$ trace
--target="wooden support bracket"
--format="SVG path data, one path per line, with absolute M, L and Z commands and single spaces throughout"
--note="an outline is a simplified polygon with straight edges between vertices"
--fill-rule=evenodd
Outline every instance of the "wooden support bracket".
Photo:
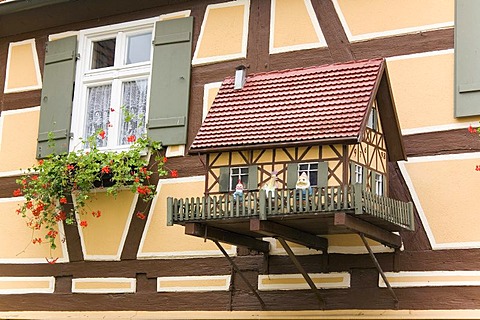
M 328 240 L 306 232 L 270 221 L 266 220 L 250 219 L 250 231 L 258 233 L 266 236 L 273 237 L 280 237 L 289 241 L 302 245 L 306 247 L 311 248 L 318 250 L 327 251 L 328 247 Z
M 203 238 L 212 240 L 213 241 L 218 241 L 234 245 L 242 246 L 265 253 L 269 253 L 269 242 L 268 242 L 244 235 L 213 227 L 198 223 L 185 223 L 185 234 Z
M 342 212 L 334 214 L 334 225 L 348 228 L 356 233 L 360 233 L 364 235 L 369 238 L 379 242 L 385 245 L 396 249 L 400 248 L 402 244 L 400 236 L 389 231 L 383 229 L 360 219 L 346 214 Z

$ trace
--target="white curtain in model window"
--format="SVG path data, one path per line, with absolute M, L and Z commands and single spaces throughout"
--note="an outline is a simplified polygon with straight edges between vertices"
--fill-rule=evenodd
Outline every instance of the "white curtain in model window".
M 107 132 L 109 121 L 111 97 L 111 92 L 112 86 L 109 84 L 100 86 L 92 87 L 88 88 L 88 100 L 84 139 L 93 135 L 101 129 Z M 97 147 L 105 147 L 108 142 L 108 136 L 107 134 L 103 140 L 100 136 L 97 136 Z
M 145 133 L 145 118 L 147 99 L 147 93 L 148 83 L 147 79 L 143 79 L 139 80 L 129 81 L 123 83 L 122 106 L 122 116 L 120 126 L 119 145 L 123 145 L 128 144 L 128 137 L 135 136 L 136 139 Z

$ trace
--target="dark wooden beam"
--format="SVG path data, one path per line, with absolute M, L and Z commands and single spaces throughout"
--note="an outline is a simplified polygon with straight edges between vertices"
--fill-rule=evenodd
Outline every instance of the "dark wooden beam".
M 208 239 L 213 241 L 217 241 L 235 245 L 247 247 L 251 249 L 266 253 L 270 252 L 269 251 L 269 243 L 265 241 L 259 240 L 252 237 L 240 234 L 217 228 L 208 226 L 204 224 L 196 223 L 185 223 L 185 234 L 199 237 Z
M 328 250 L 328 240 L 306 232 L 293 228 L 270 221 L 255 219 L 250 219 L 250 231 L 258 233 L 266 236 L 273 237 L 280 237 L 287 240 L 295 243 L 300 244 L 306 247 L 324 251 Z
M 375 240 L 385 245 L 396 249 L 401 247 L 401 238 L 400 236 L 369 223 L 350 215 L 340 212 L 334 214 L 334 225 L 336 226 L 345 227 L 357 233 L 362 233 L 367 237 L 371 239 Z

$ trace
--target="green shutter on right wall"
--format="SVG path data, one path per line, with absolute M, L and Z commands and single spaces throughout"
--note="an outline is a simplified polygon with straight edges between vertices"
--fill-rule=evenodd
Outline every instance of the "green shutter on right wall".
M 289 163 L 287 166 L 287 188 L 290 189 L 295 189 L 297 180 L 298 180 L 298 163 Z
M 38 140 L 36 154 L 37 159 L 44 158 L 53 153 L 58 154 L 68 152 L 69 148 L 72 107 L 75 72 L 77 39 L 75 35 L 57 40 L 48 42 L 46 48 L 41 101 Z
M 480 1 L 466 0 L 455 0 L 455 24 L 454 35 L 455 69 L 455 86 L 454 90 L 455 102 L 455 116 L 460 117 L 471 116 L 480 114 L 480 21 Z
M 188 108 L 189 104 L 192 42 L 193 17 L 189 17 L 156 22 L 155 33 L 153 43 L 154 47 L 153 54 L 151 82 L 149 112 L 147 127 L 149 137 L 160 142 L 165 146 L 186 144 L 187 140 Z

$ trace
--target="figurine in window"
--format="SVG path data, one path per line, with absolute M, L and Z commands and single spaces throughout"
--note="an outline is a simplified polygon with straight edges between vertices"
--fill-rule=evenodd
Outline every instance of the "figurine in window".
M 271 192 L 273 196 L 273 194 L 277 189 L 277 171 L 272 171 L 271 174 L 271 176 L 267 183 L 265 183 L 262 187 L 262 189 L 266 191 L 266 195 L 268 196 Z
M 309 179 L 308 175 L 304 172 L 298 177 L 298 179 L 296 183 L 296 190 L 302 190 L 302 195 L 304 196 L 308 193 L 310 196 L 312 193 L 312 188 L 311 188 Z
M 233 194 L 233 199 L 236 200 L 237 200 L 237 196 L 239 200 L 242 200 L 243 198 L 244 185 L 243 184 L 240 179 L 239 179 L 237 184 L 235 188 L 235 192 Z

